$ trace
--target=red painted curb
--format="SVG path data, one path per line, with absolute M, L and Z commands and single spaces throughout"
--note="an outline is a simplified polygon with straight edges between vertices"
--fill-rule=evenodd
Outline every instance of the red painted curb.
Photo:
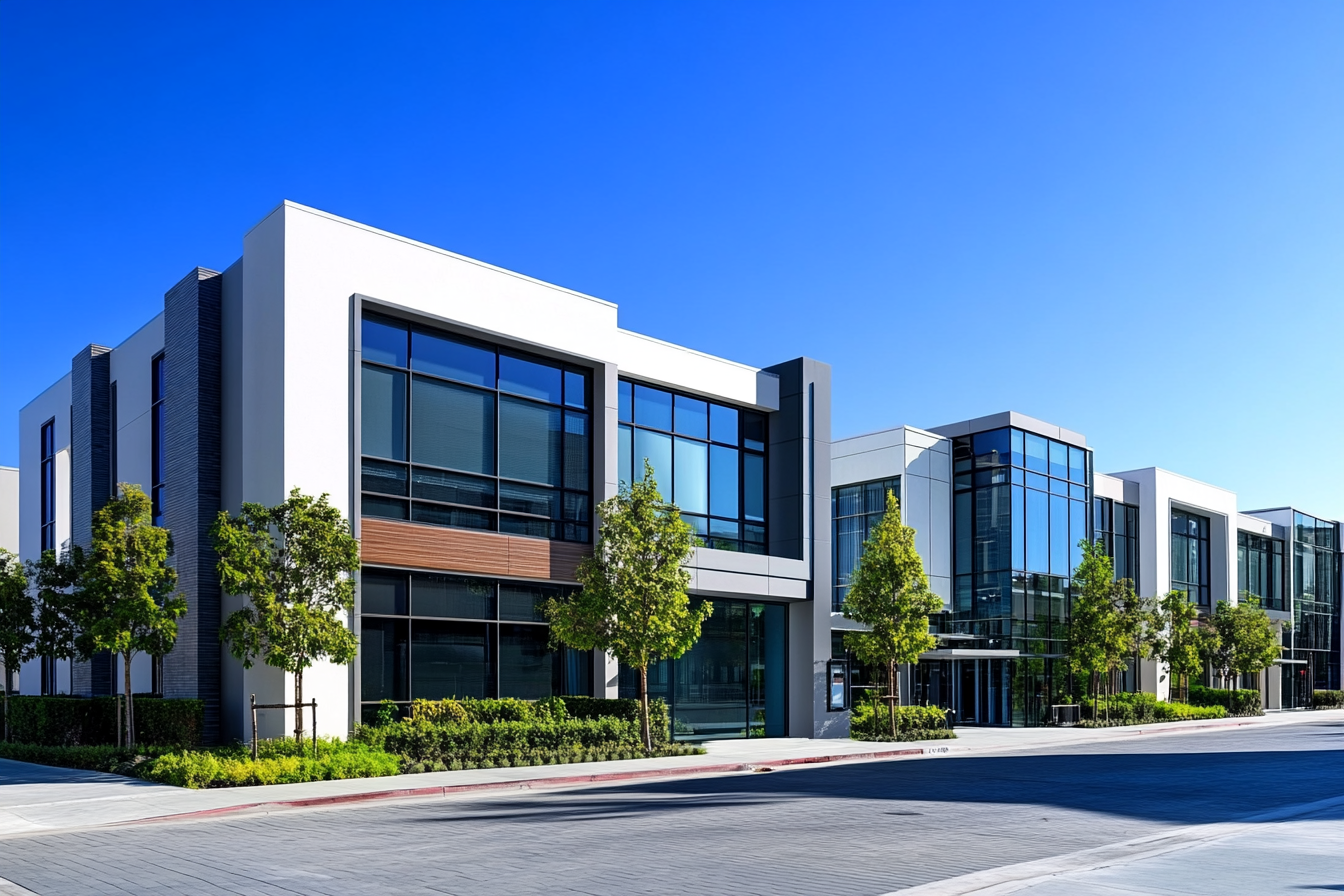
M 771 761 L 725 763 L 677 768 L 632 770 L 627 772 L 595 773 L 519 780 L 409 788 L 288 800 L 264 801 L 146 818 L 120 823 L 129 825 L 212 817 L 259 809 L 283 809 L 317 807 L 387 799 L 444 796 L 463 793 L 502 790 L 514 790 L 670 777 L 750 771 L 759 768 L 851 761 L 869 761 L 925 754 L 923 748 L 908 749 L 822 756 L 789 758 Z

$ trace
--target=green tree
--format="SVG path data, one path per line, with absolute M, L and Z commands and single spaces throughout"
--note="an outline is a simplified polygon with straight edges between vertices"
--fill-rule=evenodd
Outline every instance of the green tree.
M 1141 660 L 1155 655 L 1160 640 L 1161 618 L 1155 599 L 1141 597 L 1135 591 L 1131 579 L 1121 579 L 1113 586 L 1113 599 L 1117 614 L 1118 638 L 1124 644 L 1125 657 L 1132 658 L 1135 672 L 1135 689 L 1139 690 L 1139 673 Z M 1123 663 L 1124 657 L 1115 656 L 1117 666 Z
M 83 550 L 77 547 L 58 555 L 54 550 L 44 551 L 39 560 L 27 563 L 27 571 L 36 593 L 38 633 L 34 649 L 37 656 L 56 660 L 73 658 L 75 654 L 75 629 L 71 592 L 77 577 L 76 570 L 83 558 Z
M 576 593 L 548 601 L 546 608 L 553 642 L 581 650 L 602 650 L 638 672 L 642 738 L 646 750 L 652 749 L 648 707 L 647 669 L 652 662 L 680 658 L 698 640 L 702 624 L 714 611 L 709 601 L 693 607 L 688 596 L 689 574 L 683 567 L 694 547 L 692 528 L 680 518 L 679 508 L 661 498 L 651 465 L 646 460 L 643 478 L 596 507 L 601 527 L 594 554 L 581 562 L 576 575 L 583 587 Z
M 25 662 L 37 655 L 35 649 L 38 639 L 38 622 L 36 604 L 29 590 L 29 579 L 23 564 L 9 552 L 0 547 L 0 668 L 3 672 L 4 720 L 4 739 L 9 741 L 9 700 L 13 673 Z
M 1124 640 L 1114 598 L 1116 587 L 1116 569 L 1101 542 L 1081 541 L 1083 560 L 1074 571 L 1073 590 L 1073 604 L 1068 611 L 1068 668 L 1087 677 L 1087 691 L 1096 704 L 1099 699 L 1102 673 L 1114 668 L 1113 659 L 1124 650 Z
M 177 637 L 177 620 L 187 613 L 186 599 L 175 592 L 177 573 L 169 564 L 171 542 L 168 530 L 152 524 L 151 501 L 136 484 L 121 483 L 118 495 L 93 514 L 91 545 L 87 551 L 75 552 L 71 562 L 73 587 L 68 604 L 76 632 L 74 640 L 76 654 L 83 660 L 105 650 L 122 657 L 126 745 L 134 744 L 134 714 L 131 669 L 134 656 L 142 652 L 160 656 L 170 650 Z
M 1167 667 L 1173 689 L 1182 701 L 1188 700 L 1188 680 L 1190 675 L 1199 674 L 1204 665 L 1202 660 L 1210 637 L 1210 631 L 1198 623 L 1198 608 L 1189 600 L 1186 591 L 1174 590 L 1161 598 L 1158 607 L 1159 628 L 1155 642 L 1154 655 Z
M 1210 620 L 1211 626 L 1218 636 L 1208 654 L 1215 668 L 1224 680 L 1225 686 L 1237 675 L 1258 673 L 1275 661 L 1281 653 L 1279 639 L 1273 624 L 1260 604 L 1260 598 L 1243 590 L 1236 605 L 1220 600 Z
M 845 632 L 845 646 L 866 664 L 887 670 L 889 716 L 891 735 L 896 737 L 896 706 L 900 700 L 897 666 L 917 662 L 920 655 L 936 646 L 936 638 L 929 633 L 929 615 L 942 610 L 942 599 L 930 591 L 920 556 L 915 547 L 915 529 L 901 522 L 898 501 L 893 491 L 888 489 L 884 514 L 867 539 L 846 595 L 843 610 L 845 617 L 867 626 L 867 630 Z
M 295 739 L 301 742 L 303 734 L 303 672 L 317 661 L 326 660 L 342 666 L 353 661 L 359 645 L 344 616 L 354 610 L 354 573 L 360 567 L 359 544 L 339 510 L 329 504 L 327 493 L 315 499 L 294 488 L 286 501 L 271 508 L 245 501 L 237 518 L 222 510 L 210 530 L 219 559 L 217 568 L 224 591 L 247 598 L 249 603 L 226 618 L 219 636 L 247 669 L 256 659 L 294 675 Z

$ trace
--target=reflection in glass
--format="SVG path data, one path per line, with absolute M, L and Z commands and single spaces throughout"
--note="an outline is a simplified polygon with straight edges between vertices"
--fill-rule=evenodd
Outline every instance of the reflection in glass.
M 618 428 L 618 481 L 628 486 L 633 483 L 632 466 L 633 451 L 632 447 L 633 431 L 629 425 L 621 424 Z
M 1024 433 L 1026 464 L 1027 469 L 1041 473 L 1049 472 L 1048 453 L 1049 441 L 1043 437 L 1028 433 Z
M 1049 496 L 1042 492 L 1029 489 L 1026 493 L 1026 533 L 1027 571 L 1031 572 L 1050 573 Z
M 408 654 L 407 621 L 403 619 L 385 619 L 366 617 L 361 620 L 360 646 L 361 666 L 361 699 L 365 701 L 407 700 L 407 676 Z
M 407 615 L 407 576 L 401 574 L 367 571 L 360 574 L 360 586 L 361 612 L 366 614 L 389 615 Z
M 490 624 L 479 623 L 435 621 L 416 619 L 412 625 L 411 675 L 412 679 L 411 698 L 436 700 L 451 697 L 490 697 L 494 695 L 494 659 L 491 653 Z
M 440 382 L 422 377 L 415 377 L 412 386 L 412 408 L 413 422 L 412 459 L 419 463 L 484 474 L 494 474 L 495 437 L 494 430 L 494 393 Z
M 717 445 L 711 445 L 710 450 L 710 512 L 717 516 L 737 518 L 739 514 L 739 481 L 738 450 Z
M 407 331 L 405 327 L 380 319 L 365 317 L 362 322 L 361 345 L 361 356 L 365 360 L 401 367 L 406 367 L 407 343 Z
M 706 443 L 677 438 L 674 447 L 675 478 L 673 500 L 683 512 L 696 514 L 708 513 L 708 447 Z
M 421 332 L 412 332 L 411 366 L 415 370 L 491 389 L 495 388 L 495 353 L 493 349 Z
M 414 497 L 484 508 L 495 508 L 495 480 L 476 477 L 442 471 L 416 467 L 412 474 L 412 493 Z
M 543 699 L 552 695 L 552 681 L 555 670 L 555 659 L 548 647 L 548 626 L 506 624 L 500 626 L 499 660 L 501 692 L 520 699 L 531 700 Z
M 675 395 L 675 431 L 679 434 L 706 440 L 708 431 L 708 411 L 706 402 L 681 395 Z
M 495 586 L 493 581 L 457 576 L 422 574 L 414 574 L 412 578 L 412 596 L 413 614 L 417 616 L 441 617 L 488 620 L 495 618 Z
M 403 497 L 407 495 L 407 470 L 403 464 L 392 464 L 366 459 L 361 463 L 361 490 Z
M 672 437 L 664 434 L 642 429 L 635 429 L 635 453 L 634 457 L 638 475 L 643 476 L 642 462 L 647 459 L 651 465 L 663 500 L 670 500 L 672 488 Z
M 765 520 L 765 479 L 764 456 L 755 454 L 743 453 L 743 515 L 746 520 L 761 521 Z
M 501 396 L 499 417 L 500 437 L 499 463 L 501 477 L 559 485 L 562 477 L 562 438 L 561 431 L 562 413 L 559 409 L 509 397 Z
M 499 353 L 499 390 L 544 401 L 554 404 L 562 403 L 562 378 L 560 368 L 536 361 Z
M 672 427 L 672 397 L 670 393 L 646 386 L 635 384 L 634 389 L 635 421 L 638 426 L 671 431 Z
M 718 405 L 710 405 L 710 437 L 715 441 L 736 446 L 739 442 L 738 413 L 736 409 Z
M 362 368 L 361 389 L 361 445 L 363 454 L 405 461 L 406 416 L 405 373 L 367 365 Z

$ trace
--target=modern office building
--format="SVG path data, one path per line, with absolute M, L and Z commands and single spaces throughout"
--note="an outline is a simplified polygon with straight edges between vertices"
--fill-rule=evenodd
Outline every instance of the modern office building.
M 283 501 L 291 488 L 330 496 L 360 536 L 363 566 L 351 625 L 360 637 L 360 656 L 350 668 L 318 665 L 305 676 L 305 695 L 318 699 L 320 731 L 339 735 L 383 700 L 495 695 L 535 698 L 557 693 L 619 694 L 622 670 L 605 656 L 550 650 L 541 601 L 576 584 L 574 570 L 596 540 L 592 508 L 651 461 L 663 493 L 677 503 L 704 540 L 690 564 L 692 594 L 715 608 L 695 649 L 651 675 L 684 737 L 817 736 L 836 726 L 821 685 L 830 651 L 829 604 L 813 600 L 814 582 L 829 583 L 830 374 L 827 365 L 801 356 L 761 370 L 620 329 L 616 305 L 286 201 L 245 234 L 241 258 L 220 272 L 197 267 L 166 293 L 163 312 L 115 348 L 90 345 L 74 357 L 70 372 L 21 409 L 21 546 L 24 557 L 90 539 L 90 517 L 121 481 L 141 484 L 153 498 L 155 518 L 172 530 L 179 581 L 190 607 L 175 648 L 156 666 L 144 657 L 132 669 L 136 689 L 205 699 L 210 737 L 240 738 L 248 731 L 248 696 L 279 703 L 293 690 L 287 676 L 259 663 L 246 671 L 219 646 L 219 621 L 241 602 L 220 592 L 208 530 L 219 511 Z M 23 671 L 23 692 L 107 693 L 121 677 L 113 657 L 82 663 L 31 662 Z M 262 720 L 265 735 L 279 734 L 292 724 L 277 710 Z
M 1049 706 L 1063 701 L 1072 691 L 1065 659 L 1072 572 L 1081 560 L 1079 541 L 1102 539 L 1114 561 L 1118 578 L 1130 578 L 1142 596 L 1184 591 L 1204 613 L 1247 592 L 1258 596 L 1272 620 L 1290 624 L 1284 659 L 1261 680 L 1268 709 L 1305 706 L 1312 688 L 1339 688 L 1340 602 L 1339 524 L 1286 508 L 1239 513 L 1234 493 L 1154 467 L 1105 475 L 1094 470 L 1093 452 L 1081 434 L 1012 412 L 924 430 L 905 427 L 834 441 L 832 458 L 834 579 L 832 584 L 833 658 L 847 660 L 841 633 L 854 625 L 843 617 L 844 594 L 868 532 L 881 516 L 883 493 L 890 487 L 900 496 L 903 520 L 917 530 L 916 542 L 934 591 L 944 599 L 944 612 L 933 620 L 940 644 L 904 675 L 905 698 L 953 708 L 964 725 L 1041 725 L 1049 720 Z M 1149 660 L 1128 665 L 1121 686 L 1167 696 L 1170 684 L 1164 668 Z
M 329 498 L 353 523 L 363 557 L 351 623 L 361 647 L 351 667 L 319 665 L 305 675 L 305 696 L 318 699 L 320 732 L 340 735 L 384 701 L 463 696 L 632 695 L 633 677 L 606 656 L 551 649 L 541 602 L 576 586 L 576 566 L 595 544 L 594 507 L 652 463 L 660 486 L 703 539 L 689 565 L 692 595 L 715 605 L 700 640 L 685 656 L 650 669 L 651 692 L 669 701 L 677 737 L 844 736 L 852 674 L 843 643 L 845 587 L 889 488 L 895 490 L 944 611 L 934 621 L 940 644 L 905 675 L 906 698 L 956 708 L 961 724 L 1041 725 L 1070 688 L 1064 661 L 1071 579 L 1082 539 L 1100 538 L 1144 596 L 1182 589 L 1205 610 L 1246 590 L 1260 595 L 1272 617 L 1294 623 L 1282 669 L 1265 682 L 1271 708 L 1303 706 L 1312 688 L 1340 686 L 1340 524 L 1287 508 L 1239 514 L 1235 494 L 1158 469 L 1100 474 L 1083 435 L 1012 412 L 929 429 L 903 427 L 831 443 L 829 367 L 802 356 L 759 369 L 620 329 L 616 305 L 290 202 L 281 205 L 243 236 L 241 257 L 219 272 L 196 267 L 165 293 L 163 311 L 114 348 L 90 344 L 72 359 L 70 370 L 19 412 L 18 549 L 24 559 L 90 540 L 92 514 L 126 481 L 152 495 L 154 519 L 172 531 L 179 584 L 190 605 L 175 648 L 158 662 L 140 656 L 131 669 L 135 690 L 204 699 L 209 738 L 242 738 L 250 733 L 249 694 L 266 704 L 291 699 L 289 677 L 261 663 L 246 671 L 219 645 L 220 623 L 242 600 L 220 592 L 208 529 L 221 510 L 236 512 L 244 501 L 276 505 L 294 488 Z M 23 693 L 110 694 L 122 677 L 116 657 L 80 662 L 35 660 L 20 670 Z M 1127 671 L 1127 685 L 1165 694 L 1165 673 L 1152 662 Z M 264 737 L 292 729 L 286 711 L 262 713 Z M 13 472 L 0 471 L 0 496 L 12 492 Z

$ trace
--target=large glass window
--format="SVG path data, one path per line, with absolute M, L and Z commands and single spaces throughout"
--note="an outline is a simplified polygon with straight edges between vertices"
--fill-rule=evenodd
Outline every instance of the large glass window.
M 362 717 L 371 719 L 383 699 L 401 703 L 414 699 L 497 696 L 538 699 L 554 695 L 589 695 L 591 691 L 591 654 L 567 649 L 551 650 L 543 608 L 546 600 L 563 594 L 563 587 L 461 576 L 416 573 L 368 568 L 360 572 L 361 683 Z
M 362 323 L 361 420 L 363 515 L 580 542 L 591 541 L 591 465 L 590 376 L 587 371 L 380 316 L 366 315 Z
M 1211 598 L 1210 577 L 1209 518 L 1185 511 L 1173 510 L 1171 517 L 1171 589 L 1185 592 L 1190 600 L 1202 607 L 1209 607 Z
M 1239 530 L 1237 551 L 1238 567 L 1238 594 L 1247 593 L 1259 598 L 1262 608 L 1278 610 L 1284 609 L 1284 544 L 1282 540 L 1246 532 Z
M 766 416 L 622 379 L 619 384 L 618 477 L 627 484 L 642 476 L 645 459 L 652 466 L 662 498 L 675 503 L 707 547 L 754 553 L 766 553 Z
M 1138 544 L 1138 507 L 1099 497 L 1094 499 L 1094 523 L 1095 539 L 1101 541 L 1112 560 L 1116 580 L 1128 579 L 1136 585 L 1139 581 Z
M 42 425 L 40 432 L 41 444 L 40 488 L 41 514 L 41 551 L 55 550 L 55 512 L 56 498 L 55 475 L 55 439 L 53 418 Z
M 1310 687 L 1316 690 L 1337 690 L 1341 684 L 1339 652 L 1341 618 L 1339 524 L 1295 512 L 1293 530 L 1293 627 L 1290 640 L 1294 648 L 1293 658 L 1304 660 Z
M 164 516 L 166 468 L 165 457 L 166 372 L 164 355 L 160 354 L 152 359 L 151 456 L 152 492 L 152 521 L 155 526 L 164 526 Z
M 842 611 L 845 597 L 853 573 L 856 568 L 865 543 L 873 529 L 885 514 L 885 501 L 888 490 L 900 498 L 900 477 L 834 488 L 832 494 L 833 545 L 833 564 L 834 576 L 832 606 L 836 612 Z

